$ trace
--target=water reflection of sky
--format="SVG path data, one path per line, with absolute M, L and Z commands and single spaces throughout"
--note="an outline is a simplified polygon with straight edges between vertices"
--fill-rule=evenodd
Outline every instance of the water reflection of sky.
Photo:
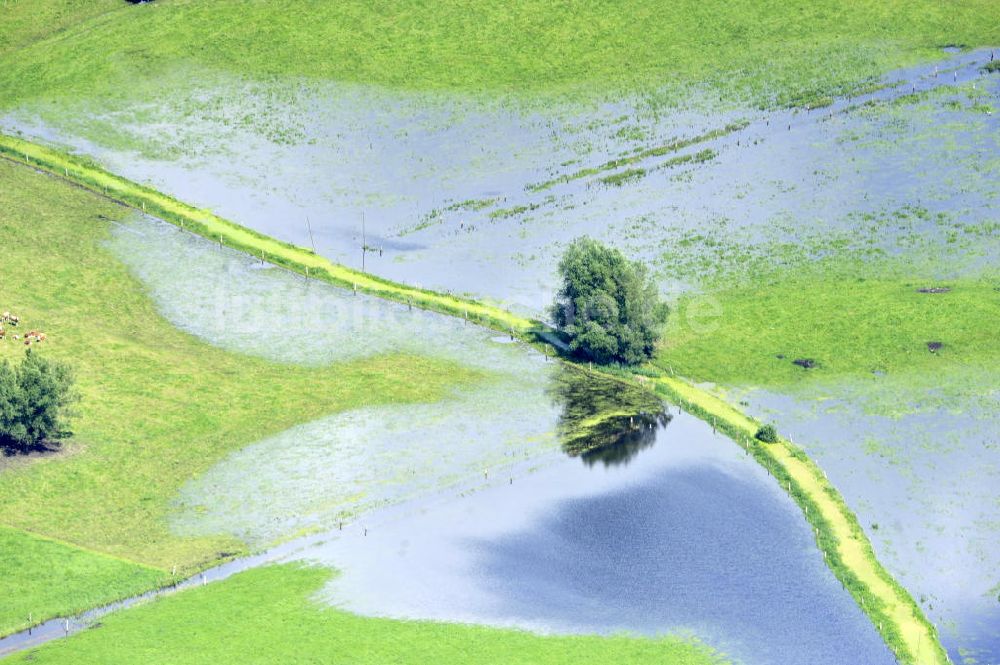
M 837 662 L 832 655 L 850 653 L 857 663 L 892 662 L 879 636 L 826 567 L 797 508 L 753 461 L 699 420 L 680 414 L 636 445 L 635 437 L 624 436 L 621 464 L 587 463 L 560 453 L 556 434 L 562 407 L 549 385 L 556 366 L 514 344 L 496 344 L 490 332 L 425 312 L 434 334 L 424 339 L 422 326 L 407 327 L 408 309 L 376 300 L 350 316 L 356 296 L 278 271 L 255 268 L 253 260 L 145 219 L 119 227 L 109 244 L 144 281 L 165 314 L 181 326 L 229 349 L 300 363 L 361 356 L 393 346 L 451 358 L 488 372 L 489 379 L 432 405 L 365 408 L 310 422 L 236 452 L 181 489 L 170 521 L 181 534 L 230 533 L 259 546 L 309 530 L 331 530 L 324 544 L 303 554 L 344 570 L 328 590 L 330 600 L 362 612 L 523 626 L 545 631 L 690 633 L 748 662 Z M 300 324 L 296 314 L 317 309 L 332 319 L 320 325 Z M 226 312 L 217 311 L 213 289 L 241 295 L 221 298 Z M 357 348 L 346 338 L 363 333 L 371 345 Z
M 800 398 L 757 390 L 746 396 L 754 412 L 771 421 L 816 459 L 857 514 L 880 559 L 910 592 L 939 627 L 944 642 L 956 663 L 968 656 L 988 663 L 1000 653 L 1000 601 L 996 587 L 1000 579 L 1000 450 L 1000 402 L 986 390 L 980 399 L 973 395 L 945 399 L 946 406 L 929 405 L 918 412 L 893 417 L 865 412 L 866 407 L 888 395 L 872 394 L 870 389 L 852 399 L 828 397 L 852 395 L 852 386 L 825 387 L 826 399 Z M 908 387 L 893 383 L 883 389 L 895 400 L 906 401 Z M 977 381 L 971 377 L 958 378 L 973 392 Z M 910 389 L 915 404 L 921 400 L 925 391 Z
M 755 462 L 700 421 L 681 413 L 657 434 L 656 444 L 639 452 L 629 465 L 588 465 L 567 457 L 535 472 L 449 501 L 417 502 L 367 516 L 362 523 L 301 554 L 305 559 L 336 567 L 340 573 L 323 594 L 329 602 L 366 614 L 518 626 L 546 632 L 626 632 L 649 635 L 668 632 L 693 635 L 745 663 L 895 663 L 871 624 L 828 570 L 798 509 Z
M 890 222 L 859 236 L 856 216 L 918 206 L 949 214 L 948 223 L 964 224 L 996 219 L 1000 114 L 985 112 L 996 104 L 1000 77 L 979 74 L 984 52 L 954 55 L 958 78 L 932 76 L 933 67 L 915 68 L 890 77 L 906 83 L 875 95 L 884 98 L 945 85 L 933 102 L 849 109 L 854 100 L 839 100 L 833 107 L 806 113 L 650 108 L 640 101 L 618 101 L 587 108 L 528 108 L 440 95 L 394 92 L 331 83 L 291 84 L 278 91 L 240 81 L 209 80 L 160 101 L 106 109 L 94 100 L 80 110 L 24 109 L 2 119 L 6 125 L 68 144 L 99 158 L 114 170 L 277 237 L 316 249 L 337 261 L 359 267 L 363 215 L 367 242 L 386 251 L 367 256 L 368 269 L 393 279 L 495 299 L 535 314 L 551 299 L 554 258 L 567 240 L 588 232 L 660 267 L 664 290 L 675 290 L 704 276 L 696 261 L 681 275 L 675 269 L 693 255 L 715 258 L 718 243 L 736 242 L 765 254 L 778 243 L 807 244 L 838 238 L 859 247 L 877 246 L 891 252 L 908 250 L 914 238 L 946 251 L 949 229 L 933 224 L 905 230 Z M 738 117 L 752 122 L 746 129 L 629 166 L 647 169 L 647 175 L 616 187 L 599 182 L 603 172 L 533 193 L 528 186 L 722 127 Z M 660 169 L 666 159 L 710 148 L 717 154 L 707 163 Z M 489 200 L 483 207 L 454 205 Z
M 832 239 L 849 248 L 878 248 L 905 258 L 922 251 L 941 278 L 996 267 L 997 233 L 976 234 L 968 228 L 997 219 L 1000 192 L 1000 76 L 984 77 L 977 70 L 982 53 L 956 55 L 957 75 L 934 76 L 932 66 L 891 76 L 905 85 L 879 95 L 947 85 L 924 101 L 846 110 L 851 101 L 809 113 L 705 112 L 704 109 L 664 110 L 625 100 L 585 109 L 520 107 L 338 84 L 289 85 L 286 89 L 215 79 L 155 103 L 106 109 L 94 100 L 85 108 L 22 109 L 1 121 L 28 134 L 60 141 L 102 159 L 113 170 L 355 267 L 360 263 L 362 211 L 369 243 L 385 248 L 383 256 L 368 255 L 368 268 L 385 276 L 440 289 L 472 293 L 535 313 L 551 298 L 551 272 L 563 242 L 586 232 L 623 248 L 657 267 L 663 289 L 695 287 L 714 273 L 776 249 L 805 257 Z M 800 407 L 776 397 L 761 398 L 762 408 L 775 406 L 780 427 L 796 434 L 842 488 L 892 570 L 918 596 L 956 654 L 957 645 L 974 646 L 981 657 L 996 657 L 996 595 L 985 591 L 1000 582 L 994 540 L 999 513 L 995 492 L 996 430 L 943 412 L 890 424 L 854 414 L 803 416 Z M 467 421 L 482 425 L 475 436 L 495 440 L 552 437 L 544 404 L 516 374 L 534 376 L 523 353 L 506 356 L 494 349 L 480 358 L 482 333 L 462 330 L 461 323 L 371 300 L 329 296 L 289 275 L 254 280 L 249 265 L 211 264 L 209 248 L 171 277 L 176 256 L 162 250 L 162 239 L 114 241 L 130 264 L 149 283 L 166 314 L 183 327 L 227 347 L 295 362 L 324 362 L 397 349 L 443 354 L 494 369 L 519 368 L 510 384 L 475 397 L 459 396 Z M 714 149 L 708 163 L 657 169 L 667 157 L 642 160 L 645 176 L 614 187 L 600 183 L 597 174 L 537 192 L 525 187 L 740 119 L 753 123 L 746 129 L 684 150 Z M 319 452 L 335 431 L 365 442 L 367 451 L 390 450 L 409 418 L 403 410 L 381 433 L 338 420 L 307 425 L 294 434 Z M 273 515 L 291 515 L 308 505 L 326 505 L 321 522 L 337 512 L 314 497 L 268 509 L 245 496 L 229 501 L 237 511 L 243 501 Z M 264 539 L 306 523 L 277 516 L 277 527 L 259 530 L 262 519 L 232 526 L 248 537 Z M 305 456 L 275 465 L 292 479 L 310 475 Z M 950 448 L 911 448 L 911 441 L 946 432 Z M 447 415 L 430 411 L 422 426 L 444 435 Z M 271 335 L 273 321 L 297 321 L 302 334 Z M 202 514 L 201 528 L 214 529 L 227 520 Z M 464 200 L 495 200 L 478 207 L 446 208 Z M 270 454 L 288 441 L 262 442 L 259 453 Z M 225 486 L 235 477 L 223 474 L 200 487 Z M 454 467 L 465 471 L 481 463 L 474 455 Z M 385 496 L 407 497 L 405 483 Z M 171 295 L 171 278 L 187 285 Z M 256 494 L 286 486 L 261 484 Z M 899 213 L 924 208 L 926 217 Z

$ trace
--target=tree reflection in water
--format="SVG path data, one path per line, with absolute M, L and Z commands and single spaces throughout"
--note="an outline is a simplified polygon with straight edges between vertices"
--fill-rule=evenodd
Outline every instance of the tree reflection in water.
M 655 394 L 609 377 L 591 374 L 571 366 L 564 366 L 554 377 L 548 393 L 562 409 L 558 425 L 558 433 L 563 451 L 569 456 L 578 457 L 589 467 L 599 463 L 609 466 L 628 464 L 641 451 L 653 445 L 658 429 L 670 422 L 671 417 L 666 411 L 663 403 Z

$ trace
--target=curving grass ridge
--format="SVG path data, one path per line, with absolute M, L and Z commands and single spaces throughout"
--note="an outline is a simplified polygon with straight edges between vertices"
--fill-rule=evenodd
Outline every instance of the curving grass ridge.
M 830 568 L 868 616 L 901 663 L 919 665 L 943 665 L 950 662 L 936 631 L 912 597 L 879 562 L 855 515 L 821 469 L 799 448 L 789 441 L 780 437 L 776 443 L 767 444 L 756 441 L 753 436 L 761 424 L 722 400 L 678 378 L 661 376 L 653 379 L 656 390 L 689 412 L 709 422 L 732 438 L 768 470 L 803 510 L 806 518 L 814 528 L 818 545 Z
M 277 240 L 222 218 L 209 211 L 196 208 L 150 188 L 105 171 L 95 163 L 17 138 L 0 134 L 0 155 L 46 172 L 111 198 L 116 201 L 175 224 L 183 229 L 311 278 L 321 279 L 335 285 L 446 314 L 465 317 L 492 328 L 523 335 L 543 326 L 540 322 L 527 320 L 500 309 L 471 300 L 397 283 L 334 263 L 310 250 Z
M 679 378 L 662 376 L 656 368 L 648 367 L 628 378 L 654 390 L 721 430 L 743 446 L 776 478 L 802 509 L 815 530 L 817 542 L 834 574 L 860 605 L 901 663 L 908 665 L 943 665 L 950 662 L 934 628 L 911 597 L 878 561 L 868 539 L 838 491 L 827 480 L 821 469 L 787 439 L 774 444 L 749 444 L 760 424 L 719 398 Z M 303 248 L 278 241 L 108 172 L 93 164 L 14 137 L 0 135 L 0 155 L 48 172 L 133 207 L 158 216 L 185 229 L 312 278 L 451 315 L 467 316 L 482 324 L 540 344 L 559 346 L 556 337 L 545 325 L 478 302 L 402 285 L 340 266 Z

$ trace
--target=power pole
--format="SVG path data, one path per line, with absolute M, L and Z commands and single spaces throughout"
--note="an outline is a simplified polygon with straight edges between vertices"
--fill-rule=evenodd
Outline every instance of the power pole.
M 367 250 L 366 240 L 365 221 L 365 214 L 363 210 L 361 214 L 362 222 L 362 272 L 365 272 L 365 257 Z
M 315 255 L 316 249 L 310 222 L 308 216 L 306 216 L 307 227 L 313 252 Z

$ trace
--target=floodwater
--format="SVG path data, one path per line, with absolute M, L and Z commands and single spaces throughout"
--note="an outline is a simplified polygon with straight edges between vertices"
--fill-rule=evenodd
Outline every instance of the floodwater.
M 537 471 L 454 499 L 416 502 L 370 515 L 357 525 L 299 553 L 304 560 L 336 568 L 339 572 L 322 594 L 323 600 L 361 614 L 521 627 L 541 632 L 663 634 L 692 635 L 743 663 L 895 663 L 876 631 L 827 567 L 799 510 L 760 466 L 729 441 L 692 416 L 677 413 L 666 426 L 656 427 L 653 443 L 622 464 L 587 463 L 566 456 L 552 461 Z
M 585 232 L 651 264 L 665 294 L 684 292 L 779 261 L 804 262 L 843 251 L 877 251 L 918 265 L 921 277 L 945 279 L 994 270 L 1000 256 L 995 221 L 1000 213 L 1000 77 L 979 72 L 988 52 L 955 53 L 948 62 L 898 72 L 885 80 L 894 87 L 811 111 L 716 110 L 703 105 L 669 110 L 626 99 L 586 108 L 538 107 L 317 82 L 258 84 L 222 79 L 191 82 L 191 89 L 112 108 L 95 99 L 84 105 L 18 109 L 0 119 L 0 126 L 89 153 L 110 169 L 351 266 L 360 267 L 362 243 L 383 250 L 365 255 L 366 269 L 407 283 L 481 297 L 535 315 L 551 300 L 553 267 L 564 243 Z M 369 409 L 322 419 L 241 451 L 183 489 L 171 525 L 180 533 L 228 532 L 257 544 L 353 518 L 386 504 L 409 505 L 434 488 L 484 476 L 482 484 L 533 469 L 567 468 L 590 479 L 625 478 L 661 455 L 664 445 L 641 448 L 630 465 L 557 465 L 559 408 L 544 389 L 554 368 L 541 357 L 462 322 L 313 284 L 164 227 L 121 228 L 111 245 L 147 284 L 168 319 L 224 348 L 290 362 L 316 364 L 398 350 L 444 357 L 484 370 L 492 379 L 431 407 Z M 787 396 L 758 393 L 749 402 L 815 456 L 855 510 L 886 563 L 938 624 L 953 658 L 1000 659 L 997 540 L 997 411 L 979 404 L 889 419 L 866 413 L 846 396 L 833 413 Z M 568 562 L 579 547 L 564 528 L 592 511 L 614 524 L 614 495 L 559 494 L 539 495 L 539 510 L 497 532 L 455 517 L 456 532 L 475 544 L 477 569 L 463 578 L 471 600 L 460 611 L 484 619 L 573 631 L 608 622 L 600 607 L 625 604 L 585 585 L 616 580 L 610 569 L 575 576 L 539 563 L 512 585 L 561 580 L 544 600 L 525 602 L 523 592 L 492 580 L 512 553 L 530 560 L 535 546 L 562 553 L 551 560 Z M 682 627 L 668 603 L 689 609 L 706 633 L 733 653 L 769 662 L 747 625 L 717 614 L 732 630 L 715 632 L 711 611 L 688 596 L 661 596 L 649 599 L 657 625 Z M 672 483 L 654 483 L 630 497 L 655 513 L 677 500 L 667 489 L 717 486 L 724 497 L 737 481 L 707 470 L 664 469 Z M 415 596 L 392 608 L 374 592 L 356 601 L 376 613 L 444 611 Z M 678 519 L 628 537 L 669 539 L 691 526 Z M 677 139 L 693 139 L 737 121 L 749 124 L 674 150 L 655 150 Z M 634 563 L 653 580 L 670 577 L 639 549 Z M 589 602 L 578 618 L 559 615 L 561 596 Z M 768 551 L 750 529 L 738 552 Z M 651 628 L 623 610 L 613 615 L 640 633 Z M 642 168 L 616 185 L 600 178 Z M 698 580 L 690 560 L 671 564 Z M 428 516 L 424 527 L 433 535 L 445 528 Z M 710 148 L 704 159 L 669 162 Z M 422 544 L 423 560 L 431 558 L 437 544 Z M 727 598 L 721 585 L 699 593 Z M 995 377 L 976 377 L 977 385 L 995 386 Z M 702 523 L 706 538 L 723 539 Z M 470 545 L 443 544 L 449 553 Z M 601 169 L 621 157 L 629 163 Z
M 88 153 L 116 171 L 273 236 L 309 247 L 343 264 L 360 268 L 363 244 L 383 250 L 366 255 L 366 269 L 395 280 L 494 300 L 516 310 L 537 315 L 551 299 L 555 261 L 565 243 L 582 233 L 595 236 L 654 266 L 667 293 L 689 288 L 739 258 L 719 252 L 735 245 L 769 257 L 776 248 L 821 246 L 796 258 L 807 261 L 836 242 L 854 248 L 880 248 L 892 254 L 910 251 L 915 240 L 939 249 L 941 271 L 953 271 L 962 254 L 948 242 L 949 230 L 995 218 L 1000 185 L 998 150 L 1000 77 L 981 74 L 988 51 L 953 54 L 948 62 L 898 72 L 885 80 L 894 87 L 811 111 L 716 110 L 702 98 L 685 109 L 652 107 L 639 98 L 584 107 L 530 106 L 437 94 L 404 93 L 361 86 L 313 82 L 258 84 L 222 79 L 189 82 L 189 89 L 163 93 L 165 98 L 106 108 L 97 99 L 79 107 L 47 106 L 12 111 L 0 125 Z M 899 229 L 893 214 L 912 205 L 946 215 L 946 222 Z M 891 101 L 913 91 L 931 91 L 937 107 Z M 614 185 L 600 179 L 638 167 L 645 171 Z M 887 214 L 875 228 L 859 232 L 859 217 Z M 672 165 L 670 160 L 711 149 L 705 160 Z M 703 138 L 689 146 L 660 150 L 675 140 Z M 630 163 L 601 170 L 611 159 L 630 158 Z M 748 123 L 742 130 L 723 130 L 736 120 Z M 978 263 L 997 260 L 995 250 Z
M 483 377 L 436 403 L 364 407 L 306 423 L 240 450 L 183 488 L 170 523 L 180 535 L 229 533 L 258 548 L 306 530 L 328 527 L 374 507 L 395 502 L 558 449 L 557 432 L 561 411 L 546 391 L 559 365 L 526 346 L 496 339 L 495 332 L 449 317 L 314 282 L 277 268 L 265 268 L 244 254 L 220 247 L 161 222 L 143 218 L 115 228 L 109 247 L 142 280 L 162 313 L 175 325 L 228 350 L 296 364 L 317 365 L 398 351 L 446 359 L 480 371 Z
M 743 397 L 758 416 L 773 422 L 816 460 L 856 512 L 880 559 L 922 606 L 929 619 L 938 625 L 942 639 L 954 662 L 994 662 L 1000 655 L 1000 496 L 1000 401 L 995 388 L 942 399 L 927 399 L 932 390 L 909 388 L 885 376 L 872 381 L 887 383 L 885 387 L 859 389 L 851 385 L 822 388 L 823 395 L 788 395 L 758 390 Z M 882 398 L 910 403 L 899 413 L 869 412 Z M 976 385 L 991 385 L 989 380 L 966 373 L 950 379 L 973 392 Z M 947 384 L 947 372 L 942 372 L 934 382 L 938 391 Z
M 704 423 L 686 414 L 637 417 L 610 446 L 582 453 L 577 446 L 563 453 L 558 432 L 592 399 L 566 389 L 558 365 L 518 344 L 497 343 L 492 332 L 426 312 L 416 316 L 438 320 L 430 337 L 422 340 L 420 325 L 397 331 L 412 313 L 407 308 L 374 299 L 355 311 L 353 294 L 275 269 L 262 269 L 253 259 L 151 220 L 141 218 L 118 227 L 108 245 L 142 279 L 167 318 L 212 342 L 233 350 L 298 363 L 314 363 L 398 348 L 450 358 L 485 371 L 490 378 L 432 405 L 364 408 L 308 423 L 234 453 L 181 490 L 169 520 L 177 534 L 230 533 L 260 548 L 307 531 L 315 533 L 300 547 L 286 545 L 275 560 L 303 559 L 341 571 L 323 594 L 325 600 L 360 613 L 518 626 L 544 632 L 679 634 L 694 636 L 744 662 L 840 663 L 845 653 L 856 663 L 894 662 L 878 634 L 826 566 L 797 507 L 750 457 Z M 324 323 L 299 326 L 294 316 L 305 311 Z M 372 343 L 368 349 L 344 341 L 361 334 Z M 217 301 L 212 289 L 228 294 Z M 242 335 L 244 324 L 257 334 Z

